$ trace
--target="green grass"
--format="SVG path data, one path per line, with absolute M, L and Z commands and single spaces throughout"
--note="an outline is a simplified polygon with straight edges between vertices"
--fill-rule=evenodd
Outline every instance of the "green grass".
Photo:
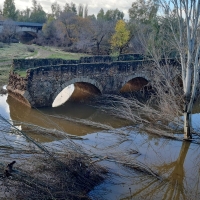
M 27 74 L 25 69 L 22 69 L 18 70 L 14 70 L 14 72 L 15 72 L 21 76 L 22 77 L 26 77 L 26 73 Z
M 57 53 L 50 55 L 49 58 L 59 58 L 67 60 L 76 60 L 81 59 L 79 58 L 86 55 L 83 54 L 74 54 L 68 53 L 64 54 L 60 53 Z
M 38 58 L 58 58 L 70 60 L 77 60 L 81 57 L 85 56 L 89 56 L 87 54 L 75 53 L 66 52 L 61 50 L 61 49 L 53 47 L 46 47 L 34 45 L 30 45 L 35 48 L 35 51 L 33 52 L 28 51 L 27 47 L 29 47 L 25 44 L 19 43 L 13 43 L 15 44 L 6 45 L 8 44 L 3 44 L 3 46 L 0 50 L 0 87 L 3 85 L 7 84 L 9 75 L 9 72 L 11 68 L 12 60 L 15 59 L 24 59 L 29 57 Z M 22 78 L 26 76 L 26 70 L 22 69 L 23 70 L 16 70 L 15 72 L 19 74 Z M 41 50 L 46 50 L 42 53 Z
M 0 87 L 6 84 L 7 84 L 9 75 L 10 67 L 10 65 L 6 65 L 4 66 L 0 66 Z

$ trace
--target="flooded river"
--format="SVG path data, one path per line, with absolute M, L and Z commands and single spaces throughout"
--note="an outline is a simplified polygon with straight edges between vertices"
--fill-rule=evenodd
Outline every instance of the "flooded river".
M 156 177 L 146 174 L 137 170 L 133 170 L 118 163 L 106 160 L 99 162 L 102 165 L 107 167 L 111 173 L 108 178 L 100 185 L 90 192 L 90 196 L 105 199 L 169 199 L 173 199 L 177 200 L 182 199 L 200 199 L 200 145 L 193 143 L 179 141 L 157 137 L 146 133 L 140 133 L 133 131 L 133 128 L 125 121 L 114 118 L 102 112 L 97 108 L 90 106 L 85 103 L 67 102 L 58 107 L 51 108 L 31 109 L 20 103 L 11 97 L 6 95 L 0 96 L 0 113 L 4 118 L 12 120 L 14 124 L 18 121 L 30 123 L 48 128 L 56 129 L 64 131 L 69 134 L 81 136 L 84 140 L 76 140 L 75 142 L 85 147 L 86 150 L 94 153 L 102 157 L 106 157 L 120 158 L 128 163 L 130 160 L 134 160 L 151 169 L 162 178 L 158 179 Z M 71 121 L 63 118 L 72 119 L 85 119 L 114 127 L 114 130 L 104 131 L 100 128 L 96 128 Z M 52 146 L 59 142 L 52 138 L 34 133 L 30 133 L 32 137 L 43 143 L 48 143 Z M 196 128 L 200 121 L 199 114 L 193 116 L 193 124 Z M 197 113 L 200 107 L 198 102 L 195 109 Z M 55 115 L 64 117 L 62 118 L 55 118 Z M 22 125 L 21 129 L 24 130 Z

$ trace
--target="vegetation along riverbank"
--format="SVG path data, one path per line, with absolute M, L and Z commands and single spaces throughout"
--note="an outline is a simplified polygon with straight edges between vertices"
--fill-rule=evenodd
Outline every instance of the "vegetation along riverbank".
M 89 9 L 96 7 L 92 0 L 89 4 L 77 4 L 73 2 L 60 5 L 59 1 L 51 4 L 48 11 L 42 7 L 44 1 L 33 0 L 31 5 L 23 10 L 18 10 L 14 3 L 20 4 L 22 0 L 5 0 L 0 5 L 0 138 L 0 199 L 122 199 L 126 200 L 131 199 L 189 199 L 193 200 L 200 199 L 200 186 L 199 182 L 200 168 L 200 129 L 199 125 L 200 107 L 199 99 L 200 89 L 199 73 L 200 69 L 200 0 L 141 0 L 130 2 L 129 9 L 127 4 L 119 2 L 115 4 L 120 8 L 107 9 L 102 8 L 96 13 L 90 13 Z M 25 66 L 27 60 L 33 58 L 37 59 Z M 48 58 L 42 63 L 38 62 L 38 58 Z M 107 1 L 107 8 L 115 1 Z M 53 104 L 57 97 L 60 103 Z M 8 95 L 4 85 L 8 85 Z M 75 97 L 80 101 L 71 101 Z M 90 101 L 85 100 L 90 97 Z

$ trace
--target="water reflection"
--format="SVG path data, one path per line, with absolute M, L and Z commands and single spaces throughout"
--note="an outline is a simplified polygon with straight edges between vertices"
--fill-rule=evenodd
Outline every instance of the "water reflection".
M 109 178 L 113 181 L 107 180 L 92 192 L 102 192 L 102 199 L 173 199 L 177 200 L 182 199 L 200 199 L 199 188 L 200 190 L 199 179 L 200 165 L 199 161 L 200 150 L 199 145 L 193 144 L 186 142 L 170 140 L 142 133 L 135 133 L 132 129 L 127 127 L 118 129 L 120 133 L 128 133 L 125 135 L 116 134 L 116 129 L 113 133 L 100 131 L 97 129 L 49 116 L 52 115 L 60 115 L 75 118 L 88 119 L 92 121 L 96 121 L 107 124 L 110 124 L 115 127 L 123 127 L 127 123 L 110 117 L 102 113 L 97 109 L 87 105 L 74 102 L 67 102 L 61 106 L 54 108 L 30 109 L 9 96 L 7 100 L 8 105 L 6 105 L 5 96 L 0 101 L 0 111 L 6 118 L 18 121 L 26 122 L 49 128 L 56 128 L 61 129 L 68 133 L 78 135 L 86 135 L 87 140 L 76 141 L 80 144 L 89 152 L 101 156 L 106 156 L 111 157 L 114 155 L 120 158 L 128 154 L 130 160 L 137 159 L 137 161 L 144 163 L 159 174 L 163 179 L 162 181 L 137 171 L 130 170 L 115 163 L 104 161 L 100 163 L 107 166 L 110 170 L 116 172 Z M 36 137 L 35 132 L 30 136 L 37 138 L 40 142 L 51 142 L 48 144 L 52 146 L 59 141 L 54 141 L 41 135 Z M 130 149 L 134 149 L 138 151 L 139 155 L 130 155 Z M 106 188 L 107 193 L 104 193 Z M 89 135 L 87 133 L 94 133 Z
M 71 96 L 74 91 L 74 89 L 75 89 L 73 84 L 71 85 L 70 85 L 63 89 L 57 96 L 54 101 L 52 105 L 52 107 L 57 107 L 65 103 Z
M 149 139 L 147 134 L 142 135 L 132 132 L 130 136 L 130 140 L 125 142 L 116 148 L 115 149 L 115 154 L 118 154 L 119 158 L 126 155 L 130 148 L 136 149 L 142 154 L 138 157 L 131 155 L 129 159 L 135 159 L 145 164 L 159 174 L 163 178 L 160 180 L 146 174 L 136 171 L 134 172 L 125 167 L 120 166 L 116 164 L 103 162 L 102 164 L 112 169 L 116 174 L 119 173 L 118 177 L 115 174 L 111 176 L 112 183 L 108 181 L 104 182 L 101 186 L 97 187 L 95 191 L 101 192 L 105 199 L 123 199 L 125 200 L 142 199 L 152 200 L 157 199 L 174 199 L 172 200 L 189 199 L 194 200 L 200 198 L 199 188 L 200 190 L 199 179 L 200 165 L 199 161 L 200 150 L 199 145 L 193 144 L 188 142 L 176 141 L 166 139 L 156 138 L 156 137 Z M 91 152 L 97 152 L 102 146 L 101 155 L 106 155 L 110 157 L 112 156 L 112 152 L 106 145 L 102 134 L 98 133 L 94 138 L 93 145 L 88 141 L 83 141 L 85 148 L 89 148 Z M 116 140 L 106 135 L 106 143 L 109 144 L 109 139 L 113 141 Z
M 9 106 L 6 102 L 7 96 L 9 95 L 0 95 L 0 112 L 1 116 L 2 116 L 7 119 L 10 119 L 10 113 L 9 115 L 10 111 Z
M 110 124 L 115 127 L 119 127 L 127 124 L 127 123 L 112 117 L 103 113 L 97 109 L 84 103 L 81 103 L 68 101 L 64 104 L 58 107 L 50 108 L 32 109 L 22 104 L 15 99 L 8 95 L 7 102 L 10 109 L 10 116 L 13 121 L 19 121 L 33 124 L 47 128 L 51 128 L 59 130 L 64 131 L 69 134 L 82 136 L 93 132 L 99 131 L 101 129 L 88 126 L 75 123 L 71 121 L 68 121 L 64 119 L 52 117 L 55 115 L 58 115 L 63 117 L 86 119 L 107 124 Z M 6 114 L 9 115 L 9 112 Z M 22 127 L 23 130 L 23 124 Z
M 184 181 L 186 178 L 184 163 L 191 143 L 187 142 L 183 142 L 180 151 L 179 155 L 177 159 L 173 161 L 168 163 L 164 163 L 155 167 L 158 170 L 159 174 L 166 178 L 161 182 L 158 183 L 158 181 L 153 180 L 148 184 L 138 190 L 134 191 L 130 196 L 123 198 L 126 199 L 132 199 L 136 198 L 141 197 L 145 199 L 151 199 L 156 198 L 154 197 L 158 195 L 164 199 L 172 199 L 176 200 L 183 199 L 188 199 L 188 194 L 187 194 L 189 187 L 187 187 L 188 183 L 187 180 L 185 183 Z

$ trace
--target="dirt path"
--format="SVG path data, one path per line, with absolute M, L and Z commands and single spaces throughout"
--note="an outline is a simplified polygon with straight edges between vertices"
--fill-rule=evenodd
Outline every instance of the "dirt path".
M 52 55 L 54 53 L 52 51 L 43 49 L 44 48 L 37 47 L 33 47 L 37 50 L 37 54 L 33 56 L 28 57 L 26 57 L 30 59 L 33 58 L 46 58 Z

